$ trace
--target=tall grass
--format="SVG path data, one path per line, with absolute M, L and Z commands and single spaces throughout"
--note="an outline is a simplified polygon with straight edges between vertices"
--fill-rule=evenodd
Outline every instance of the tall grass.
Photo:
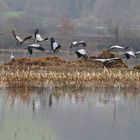
M 109 69 L 111 70 L 106 69 L 102 69 L 102 71 L 100 70 L 99 72 L 98 70 L 94 71 L 89 71 L 91 72 L 85 71 L 80 71 L 76 70 L 71 72 L 60 71 L 33 72 L 35 71 L 21 71 L 17 70 L 16 72 L 10 72 L 0 73 L 0 82 L 1 86 L 11 87 L 18 88 L 28 88 L 39 87 L 56 86 L 61 87 L 68 86 L 77 87 L 75 86 L 88 87 L 93 87 L 91 86 L 100 87 L 109 87 L 107 86 L 115 87 L 119 86 L 124 87 L 132 87 L 139 88 L 140 86 L 140 73 L 136 71 L 121 70 Z

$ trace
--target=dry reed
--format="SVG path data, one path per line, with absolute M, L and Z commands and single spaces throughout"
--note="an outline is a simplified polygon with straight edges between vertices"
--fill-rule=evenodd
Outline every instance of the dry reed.
M 116 87 L 120 86 L 122 87 L 126 86 L 139 88 L 140 86 L 140 73 L 137 71 L 129 71 L 126 64 L 124 64 L 122 60 L 114 61 L 116 62 L 111 65 L 111 68 L 116 68 L 114 69 L 106 69 L 102 63 L 96 62 L 93 60 L 81 61 L 83 60 L 71 61 L 67 62 L 57 57 L 46 57 L 42 58 L 20 58 L 13 62 L 10 62 L 4 65 L 1 65 L 0 70 L 1 68 L 0 79 L 0 85 L 2 86 L 14 88 L 23 88 L 25 89 L 37 87 L 46 87 L 50 86 L 61 87 L 93 87 L 91 86 L 98 87 Z M 108 58 L 113 57 L 115 56 L 109 52 L 105 51 L 98 57 L 104 58 L 104 57 Z M 119 68 L 124 68 L 122 69 Z
M 75 86 L 88 87 L 93 87 L 91 86 L 100 87 L 109 87 L 107 86 L 114 87 L 120 86 L 123 87 L 132 87 L 139 88 L 140 86 L 140 73 L 136 71 L 127 71 L 111 69 L 112 70 L 104 69 L 103 70 L 98 72 L 92 71 L 93 72 L 81 71 L 64 72 L 66 71 L 60 72 L 51 71 L 45 72 L 23 71 L 19 71 L 17 70 L 16 72 L 2 73 L 0 75 L 0 80 L 1 86 L 11 87 L 18 88 L 40 87 L 55 86 L 61 87 L 68 86 L 77 87 Z

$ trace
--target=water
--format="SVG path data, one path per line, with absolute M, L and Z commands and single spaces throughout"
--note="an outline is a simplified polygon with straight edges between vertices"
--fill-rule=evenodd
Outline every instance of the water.
M 139 133 L 140 129 L 140 120 L 139 122 L 140 114 L 140 91 L 136 89 L 124 89 L 115 88 L 101 89 L 66 89 L 48 88 L 43 89 L 35 89 L 32 91 L 28 91 L 8 89 L 0 89 L 0 139 L 7 140 L 24 140 L 26 139 L 35 140 L 97 140 L 136 140 L 140 139 Z
M 0 89 L 0 139 L 7 140 L 23 140 L 27 139 L 34 140 L 100 140 L 139 140 L 140 122 L 139 120 L 140 116 L 140 90 L 134 89 L 121 89 L 117 88 L 99 89 L 66 89 L 47 88 L 43 89 L 35 89 L 32 91 L 28 91 L 8 89 Z M 16 58 L 23 57 L 39 57 L 48 56 L 48 54 L 40 53 L 36 52 L 31 56 L 26 52 L 22 52 L 14 52 Z M 10 51 L 8 52 L 2 52 L 0 56 L 1 61 L 0 63 L 4 63 L 9 62 L 10 55 Z M 139 60 L 137 61 L 132 59 L 127 61 L 127 62 L 131 68 L 135 64 L 139 64 Z M 67 55 L 63 57 L 67 57 Z

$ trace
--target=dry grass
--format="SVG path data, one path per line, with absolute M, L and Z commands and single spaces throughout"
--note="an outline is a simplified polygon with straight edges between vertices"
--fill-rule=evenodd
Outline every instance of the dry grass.
M 0 81 L 2 86 L 18 88 L 28 88 L 39 87 L 56 86 L 61 87 L 68 86 L 72 87 L 76 86 L 85 87 L 93 87 L 91 86 L 100 87 L 109 87 L 107 86 L 114 87 L 118 87 L 116 86 L 123 87 L 132 87 L 139 88 L 140 86 L 140 72 L 130 71 L 110 70 L 104 69 L 103 71 L 98 72 L 92 71 L 94 72 L 87 72 L 85 71 L 81 72 L 79 71 L 65 72 L 40 72 L 27 71 L 29 72 L 23 71 L 19 71 L 6 73 L 0 74 Z
M 41 58 L 20 58 L 15 61 L 11 61 L 11 62 L 4 64 L 10 66 L 11 66 L 15 65 L 13 66 L 20 66 L 18 65 L 22 66 L 20 65 L 33 66 L 55 66 L 53 65 L 58 66 L 66 63 L 67 62 L 57 57 L 43 57 Z
M 103 50 L 99 55 L 98 58 L 102 59 L 115 58 L 115 56 L 111 51 L 107 50 Z
M 94 61 L 94 57 L 90 57 L 90 59 L 86 60 L 87 61 L 81 60 L 69 61 L 67 62 L 64 60 L 57 57 L 44 57 L 42 58 L 24 58 L 16 59 L 16 61 L 12 61 L 1 66 L 0 68 L 6 70 L 10 71 L 15 69 L 24 70 L 39 70 L 46 67 L 48 68 L 52 68 L 53 67 L 54 69 L 59 67 L 59 68 L 63 69 L 65 68 L 82 70 L 86 69 L 97 68 L 102 68 L 105 66 L 101 63 L 96 61 Z M 128 66 L 120 59 L 121 60 L 116 60 L 115 62 L 111 64 L 106 66 L 106 67 L 111 68 L 128 68 Z M 99 56 L 98 58 L 110 58 L 115 57 L 114 54 L 113 54 L 108 51 L 103 51 Z
M 133 69 L 136 70 L 140 71 L 140 65 L 136 65 L 136 67 L 135 65 Z
M 67 62 L 57 57 L 45 57 L 43 58 L 21 58 L 3 65 L 1 65 L 0 70 L 1 68 L 0 79 L 0 85 L 5 87 L 31 89 L 35 87 L 46 87 L 50 86 L 61 87 L 93 87 L 91 86 L 98 87 L 132 87 L 139 88 L 140 86 L 140 73 L 137 71 L 130 71 L 127 69 L 127 65 L 123 63 L 121 59 L 117 61 L 116 61 L 109 66 L 112 69 L 106 69 L 103 64 L 90 59 L 86 61 L 82 60 L 71 61 Z M 100 58 L 109 58 L 116 57 L 108 51 L 104 51 L 97 57 Z

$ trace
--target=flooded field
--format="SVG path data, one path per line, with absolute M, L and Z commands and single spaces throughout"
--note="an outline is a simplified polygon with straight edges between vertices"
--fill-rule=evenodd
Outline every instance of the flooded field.
M 34 140 L 83 140 L 87 139 L 102 140 L 100 139 L 109 140 L 133 140 L 131 139 L 139 140 L 139 136 L 140 124 L 139 120 L 140 116 L 139 110 L 140 106 L 140 91 L 136 89 L 120 89 L 116 88 L 100 89 L 59 89 L 49 87 L 51 88 L 39 89 L 35 89 L 32 91 L 28 91 L 5 89 L 0 89 L 0 138 L 6 140 L 16 140 L 14 139 L 23 140 L 27 139 Z
M 132 59 L 127 61 L 123 61 L 129 65 L 128 71 L 116 72 L 116 76 L 113 71 L 100 69 L 100 71 L 90 73 L 90 71 L 83 73 L 82 69 L 74 73 L 75 71 L 69 73 L 61 72 L 57 72 L 56 68 L 53 74 L 51 71 L 47 73 L 40 71 L 40 73 L 34 73 L 31 71 L 14 71 L 10 73 L 10 69 L 6 71 L 2 70 L 1 75 L 1 80 L 5 80 L 10 86 L 0 87 L 0 139 L 7 140 L 23 140 L 27 139 L 34 140 L 101 140 L 139 140 L 139 136 L 140 124 L 139 120 L 140 116 L 139 110 L 140 106 L 140 99 L 139 78 L 139 72 L 129 71 L 135 65 L 139 64 L 139 59 Z M 21 51 L 14 51 L 16 58 L 27 57 L 40 57 L 51 56 L 48 54 L 35 52 L 33 56 L 30 56 L 27 52 Z M 10 51 L 1 52 L 0 58 L 1 60 L 0 64 L 6 63 L 10 61 Z M 84 84 L 88 84 L 89 78 L 93 84 L 93 82 L 99 80 L 98 86 L 78 86 L 78 82 L 85 80 Z M 59 54 L 57 56 L 66 60 L 75 59 L 77 56 L 67 54 L 63 55 Z M 113 76 L 115 81 L 112 86 L 104 86 L 103 84 L 107 83 L 107 77 L 109 81 L 113 80 L 111 76 Z M 41 84 L 45 84 L 46 86 L 35 86 L 34 83 L 40 80 Z M 54 83 L 47 86 L 46 81 L 51 79 Z M 125 86 L 127 82 L 131 83 L 130 79 L 134 83 L 130 86 Z M 64 82 L 69 80 L 71 84 L 71 88 Z M 124 87 L 120 85 L 120 81 L 124 82 Z M 71 83 L 76 78 L 76 83 Z M 64 86 L 56 86 L 57 84 L 62 85 Z M 83 76 L 81 80 L 79 75 Z M 31 80 L 36 79 L 34 82 Z M 43 77 L 45 81 L 42 81 Z

